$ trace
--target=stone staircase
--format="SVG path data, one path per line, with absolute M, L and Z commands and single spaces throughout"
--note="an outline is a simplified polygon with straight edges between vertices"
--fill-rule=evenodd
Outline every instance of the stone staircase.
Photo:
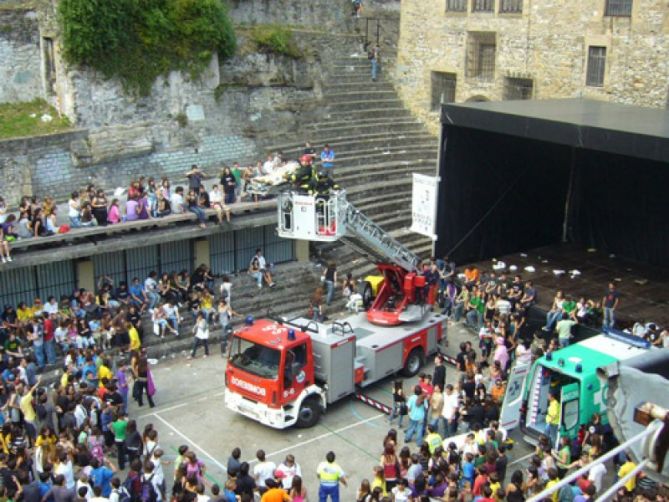
M 335 150 L 336 156 L 334 178 L 340 186 L 346 188 L 350 201 L 398 240 L 424 258 L 431 253 L 431 240 L 408 231 L 410 224 L 412 172 L 433 175 L 437 168 L 438 138 L 432 135 L 404 108 L 391 83 L 385 76 L 383 67 L 376 83 L 371 81 L 370 64 L 365 55 L 351 55 L 354 51 L 335 57 L 324 78 L 320 118 L 299 128 L 301 136 L 278 134 L 264 143 L 267 151 L 282 151 L 287 158 L 297 158 L 302 152 L 304 141 L 310 141 L 318 153 L 326 142 Z M 357 279 L 375 270 L 375 266 L 344 245 L 338 243 L 333 245 L 314 245 L 315 254 L 324 261 L 333 260 L 337 263 L 340 277 L 351 271 Z

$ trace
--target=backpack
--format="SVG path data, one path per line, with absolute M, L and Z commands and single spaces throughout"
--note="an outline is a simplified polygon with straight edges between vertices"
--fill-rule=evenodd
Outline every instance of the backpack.
M 131 497 L 128 491 L 124 485 L 122 485 L 118 489 L 114 489 L 113 488 L 112 493 L 116 493 L 118 496 L 118 502 L 131 502 Z
M 121 499 L 119 502 L 138 502 L 140 499 L 141 489 L 142 485 L 141 481 L 140 476 L 135 473 L 129 473 L 122 485 L 122 489 L 128 494 L 129 501 L 125 501 Z
M 151 476 L 147 477 L 142 476 L 141 481 L 141 486 L 139 498 L 140 502 L 157 502 L 157 494 L 154 486 L 152 482 L 153 474 Z

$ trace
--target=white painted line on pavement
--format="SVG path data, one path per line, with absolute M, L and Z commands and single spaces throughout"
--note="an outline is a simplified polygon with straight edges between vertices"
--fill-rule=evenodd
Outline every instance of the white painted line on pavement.
M 154 416 L 173 431 L 180 436 L 191 446 L 197 449 L 212 461 L 217 466 L 224 472 L 228 472 L 227 471 L 226 467 L 217 460 L 210 454 L 171 424 L 156 413 L 151 414 Z
M 323 439 L 358 426 L 388 415 L 382 413 L 374 416 L 354 423 L 332 431 L 328 432 L 307 440 L 301 442 L 295 443 L 288 447 L 266 454 L 266 457 L 269 457 L 293 450 L 306 445 Z M 250 465 L 258 460 L 254 460 L 249 462 Z
M 192 403 L 185 402 L 173 406 L 162 409 L 157 410 L 143 415 L 138 416 L 137 419 L 141 419 L 153 416 L 157 413 L 160 413 L 169 411 L 180 408 Z
M 519 463 L 533 456 L 534 454 L 534 452 L 533 452 L 524 456 L 509 463 L 509 466 Z

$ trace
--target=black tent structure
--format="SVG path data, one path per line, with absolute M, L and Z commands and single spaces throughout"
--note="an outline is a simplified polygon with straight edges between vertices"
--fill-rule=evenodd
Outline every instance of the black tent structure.
M 567 242 L 582 249 L 593 248 L 649 265 L 666 266 L 669 260 L 669 111 L 583 99 L 484 102 L 442 105 L 441 114 L 442 131 L 439 170 L 441 181 L 437 219 L 436 255 L 448 254 L 460 263 L 477 261 L 529 249 Z

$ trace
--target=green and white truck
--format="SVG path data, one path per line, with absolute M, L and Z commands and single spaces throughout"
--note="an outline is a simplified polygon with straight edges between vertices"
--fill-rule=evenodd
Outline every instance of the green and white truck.
M 617 331 L 596 335 L 551 353 L 547 353 L 530 364 L 516 365 L 511 369 L 499 424 L 508 431 L 519 427 L 531 441 L 546 431 L 546 415 L 550 393 L 558 396 L 561 410 L 559 436 L 575 437 L 581 426 L 590 423 L 594 413 L 600 414 L 604 424 L 608 423 L 607 408 L 608 381 L 598 375 L 598 371 L 614 363 L 631 359 L 655 350 L 649 343 L 642 339 Z

